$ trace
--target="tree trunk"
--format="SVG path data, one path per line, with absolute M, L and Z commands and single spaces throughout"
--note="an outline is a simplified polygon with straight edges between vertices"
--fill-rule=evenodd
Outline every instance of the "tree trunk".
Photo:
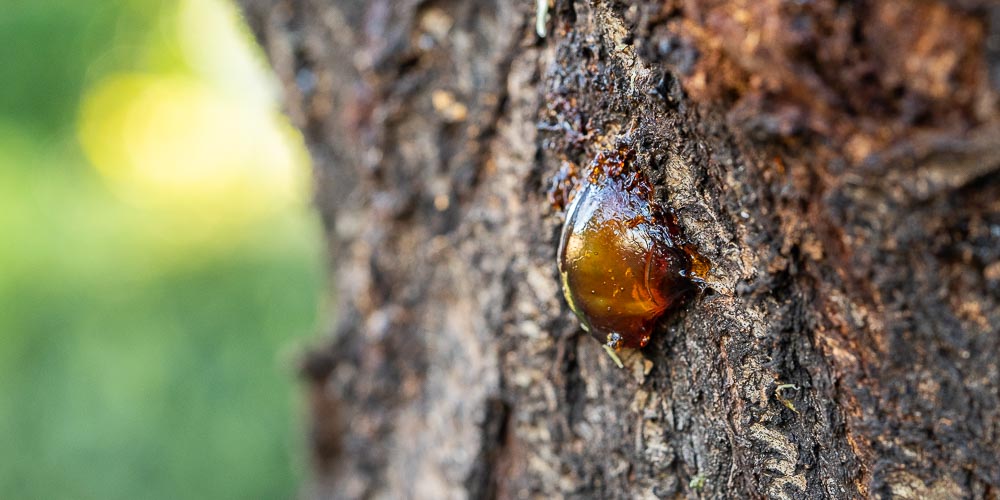
M 244 11 L 287 91 L 287 111 L 304 135 L 316 165 L 317 201 L 328 230 L 335 282 L 336 326 L 328 344 L 307 356 L 302 368 L 310 391 L 314 479 L 305 492 L 315 498 L 727 498 L 997 498 L 1000 493 L 1000 274 L 1000 8 L 986 1 L 711 1 L 621 2 L 557 0 L 541 15 L 547 37 L 537 35 L 534 1 L 386 0 L 242 0 Z M 620 144 L 635 152 L 634 165 L 655 183 L 658 203 L 674 212 L 686 238 L 712 264 L 705 289 L 663 320 L 645 350 L 623 353 L 626 369 L 619 369 L 572 315 L 562 296 L 555 256 L 564 215 L 548 199 L 552 180 Z

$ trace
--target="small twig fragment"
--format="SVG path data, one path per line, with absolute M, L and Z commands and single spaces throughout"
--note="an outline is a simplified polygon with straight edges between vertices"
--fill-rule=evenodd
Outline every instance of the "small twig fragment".
M 603 347 L 608 354 L 619 368 L 625 368 L 623 363 L 613 348 L 607 345 L 603 345 Z
M 775 389 L 775 395 L 776 399 L 786 407 L 791 410 L 797 414 L 800 414 L 792 402 L 788 399 L 783 396 L 783 391 L 787 389 L 792 389 L 796 391 L 800 390 L 799 386 L 795 384 L 779 384 Z
M 546 37 L 546 25 L 549 5 L 547 0 L 536 0 L 536 32 L 540 38 Z

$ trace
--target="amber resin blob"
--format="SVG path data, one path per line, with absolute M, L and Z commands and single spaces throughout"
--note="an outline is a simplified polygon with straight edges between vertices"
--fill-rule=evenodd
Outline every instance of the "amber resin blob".
M 558 251 L 558 264 L 565 297 L 586 330 L 603 343 L 616 362 L 620 362 L 613 352 L 623 347 L 640 348 L 646 345 L 658 318 L 695 290 L 700 279 L 692 273 L 692 267 L 700 267 L 704 261 L 689 247 L 680 243 L 680 232 L 671 214 L 665 213 L 654 204 L 652 187 L 640 171 L 629 171 L 630 153 L 625 148 L 600 154 L 596 157 L 568 207 Z

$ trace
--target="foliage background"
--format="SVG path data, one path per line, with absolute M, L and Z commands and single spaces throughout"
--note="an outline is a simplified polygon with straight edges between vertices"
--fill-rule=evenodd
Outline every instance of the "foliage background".
M 232 6 L 221 0 L 12 0 L 0 10 L 0 200 L 0 496 L 6 498 L 286 498 L 293 495 L 302 467 L 300 416 L 292 363 L 296 350 L 322 325 L 323 256 L 318 220 L 309 210 L 308 164 L 303 147 L 279 112 L 276 85 Z

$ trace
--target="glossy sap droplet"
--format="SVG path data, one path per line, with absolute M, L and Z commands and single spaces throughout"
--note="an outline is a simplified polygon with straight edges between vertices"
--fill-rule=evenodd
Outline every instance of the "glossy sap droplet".
M 602 169 L 599 155 L 594 175 L 587 179 L 568 207 L 558 252 L 558 261 L 563 290 L 569 305 L 589 332 L 608 347 L 616 349 L 623 347 L 640 348 L 646 344 L 657 319 L 693 289 L 689 276 L 691 257 L 677 242 L 679 231 L 670 219 L 657 212 L 651 202 L 652 192 L 648 183 L 638 171 L 628 174 Z

